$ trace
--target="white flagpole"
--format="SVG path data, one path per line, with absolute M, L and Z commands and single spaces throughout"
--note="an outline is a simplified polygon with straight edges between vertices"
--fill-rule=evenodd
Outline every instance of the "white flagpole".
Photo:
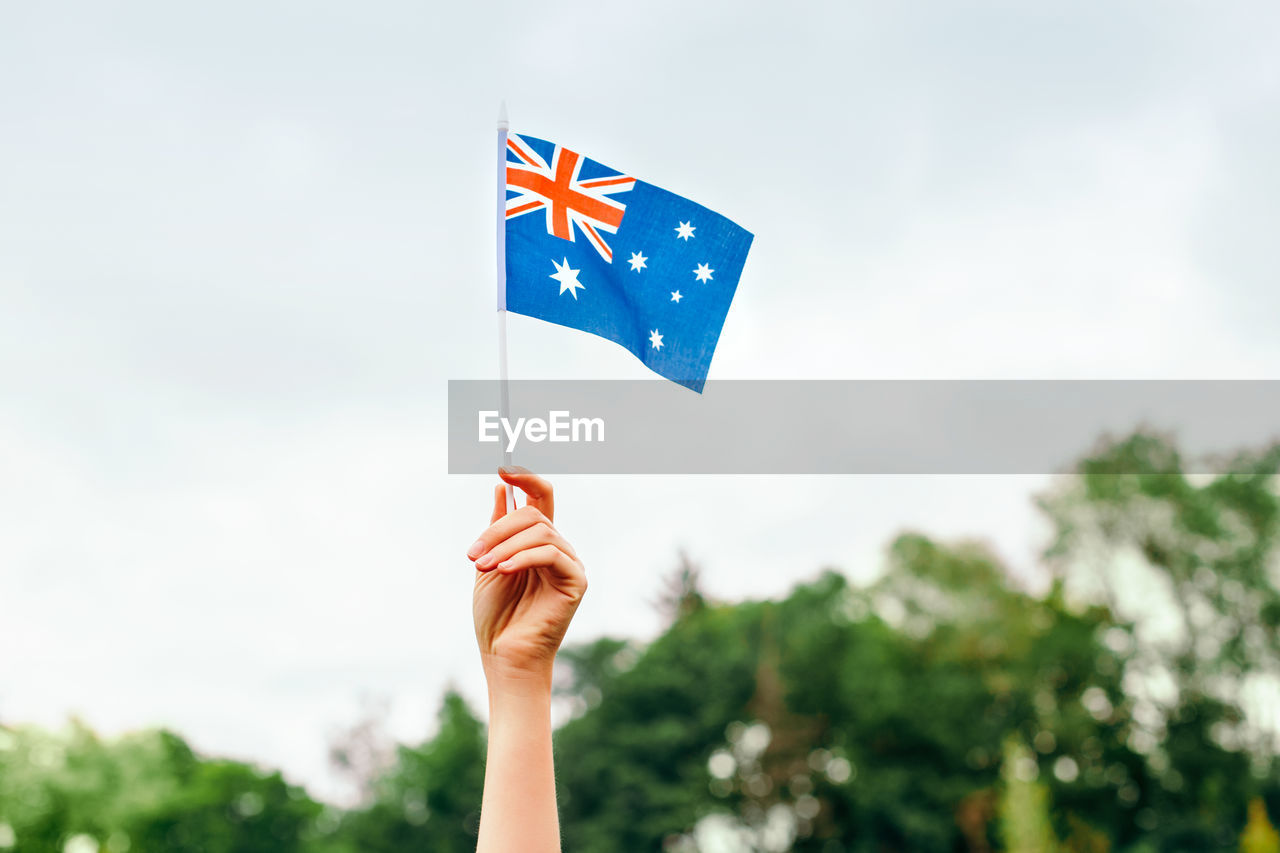
M 506 310 L 506 250 L 505 227 L 506 189 L 506 152 L 509 127 L 505 101 L 501 103 L 497 126 L 498 137 L 497 158 L 496 208 L 497 218 L 496 240 L 497 254 L 497 308 L 500 386 L 499 414 L 502 422 L 507 423 L 509 409 Z M 505 485 L 507 512 L 516 510 L 514 486 Z M 503 443 L 503 466 L 513 465 L 512 454 Z

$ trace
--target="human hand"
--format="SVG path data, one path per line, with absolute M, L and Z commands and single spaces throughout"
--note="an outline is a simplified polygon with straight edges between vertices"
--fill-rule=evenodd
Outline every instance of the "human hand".
M 507 513 L 505 487 L 496 485 L 491 523 L 466 554 L 477 566 L 473 600 L 475 630 L 487 678 L 492 682 L 497 678 L 536 678 L 549 684 L 554 657 L 586 589 L 585 569 L 574 550 L 552 525 L 554 510 L 553 488 L 547 481 L 520 467 L 498 469 L 501 479 L 527 494 L 526 506 Z

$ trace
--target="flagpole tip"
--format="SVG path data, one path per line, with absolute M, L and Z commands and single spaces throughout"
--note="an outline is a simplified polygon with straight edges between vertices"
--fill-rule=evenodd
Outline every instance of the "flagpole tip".
M 497 128 L 500 130 L 509 130 L 509 124 L 505 99 L 500 101 L 500 106 L 497 124 Z

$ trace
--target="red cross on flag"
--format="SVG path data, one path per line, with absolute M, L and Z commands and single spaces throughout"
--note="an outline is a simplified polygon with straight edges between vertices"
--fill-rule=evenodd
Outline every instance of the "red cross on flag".
M 633 189 L 636 179 L 620 175 L 583 180 L 578 177 L 585 157 L 560 145 L 555 147 L 550 165 L 518 135 L 510 134 L 507 141 L 508 150 L 515 156 L 517 162 L 507 161 L 506 188 L 517 194 L 506 201 L 506 220 L 545 208 L 548 233 L 566 240 L 575 241 L 575 225 L 606 262 L 612 263 L 612 251 L 599 232 L 615 233 L 624 216 L 625 205 L 608 196 Z

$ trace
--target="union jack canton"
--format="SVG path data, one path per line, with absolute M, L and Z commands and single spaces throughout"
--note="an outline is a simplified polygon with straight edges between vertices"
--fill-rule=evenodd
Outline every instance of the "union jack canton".
M 656 373 L 700 393 L 754 235 L 722 216 L 691 201 L 620 172 L 562 146 L 526 135 L 508 134 L 506 163 L 506 308 L 511 311 L 595 334 L 624 346 Z

